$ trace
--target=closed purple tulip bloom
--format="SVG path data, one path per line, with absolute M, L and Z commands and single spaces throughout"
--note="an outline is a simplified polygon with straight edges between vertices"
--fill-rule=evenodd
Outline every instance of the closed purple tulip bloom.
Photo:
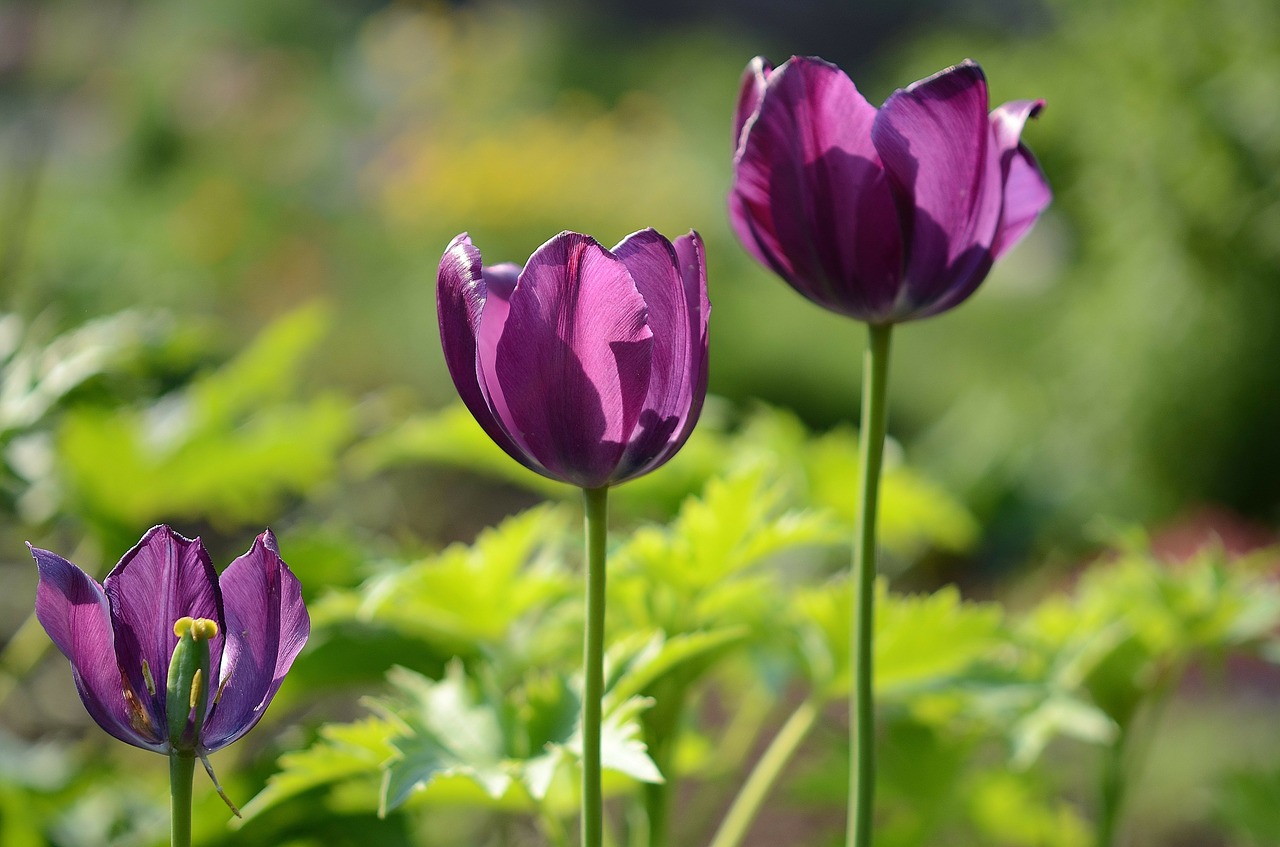
M 309 634 L 310 624 L 297 579 L 280 557 L 275 536 L 268 529 L 218 577 L 200 539 L 190 540 L 161 525 L 149 530 L 110 572 L 102 585 L 69 561 L 49 551 L 31 547 L 40 574 L 35 613 L 51 639 L 71 662 L 77 689 L 90 715 L 107 733 L 131 745 L 166 754 L 178 751 L 204 756 L 239 739 L 259 721 Z M 170 662 L 179 641 L 174 624 L 184 618 L 202 625 L 209 649 L 209 681 L 199 687 L 202 709 L 190 703 L 172 704 L 165 702 Z M 171 737 L 171 709 L 180 708 L 177 720 L 187 719 L 181 737 Z
M 485 267 L 466 233 L 454 238 L 441 259 L 438 278 L 438 314 L 445 361 L 461 397 L 487 434 L 513 458 L 542 475 L 589 489 L 616 484 L 651 471 L 669 460 L 687 440 L 699 415 L 706 391 L 708 302 L 704 248 L 696 231 L 670 242 L 650 228 L 628 236 L 610 252 L 589 236 L 564 231 L 541 246 L 523 269 L 511 263 Z
M 969 60 L 895 92 L 878 111 L 868 103 L 841 69 L 817 58 L 794 57 L 775 69 L 760 57 L 752 61 L 744 76 L 735 118 L 734 180 L 729 200 L 732 225 L 748 251 L 810 300 L 839 313 L 878 325 L 928 317 L 956 306 L 977 289 L 994 262 L 1025 234 L 1051 199 L 1051 191 L 1032 154 L 1019 140 L 1024 123 L 1043 107 L 1043 101 L 1012 101 L 989 113 L 986 80 L 979 66 Z

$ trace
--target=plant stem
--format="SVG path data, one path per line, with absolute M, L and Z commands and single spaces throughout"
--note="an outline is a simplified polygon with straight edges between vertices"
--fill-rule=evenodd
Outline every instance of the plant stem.
M 191 841 L 192 807 L 192 792 L 195 757 L 192 753 L 170 752 L 171 810 L 171 847 L 190 847 Z
M 711 842 L 709 847 L 738 847 L 783 769 L 814 725 L 819 712 L 819 698 L 812 694 L 792 714 L 780 729 L 755 765 L 730 807 Z
M 646 746 L 652 760 L 664 779 L 662 783 L 646 783 L 643 787 L 648 836 L 646 840 L 632 843 L 646 844 L 650 847 L 667 847 L 670 840 L 670 806 L 677 780 L 674 765 L 676 742 L 687 690 L 686 684 L 679 680 L 668 678 L 654 685 L 648 693 L 656 701 L 645 713 L 643 719 Z
M 1116 844 L 1127 785 L 1127 759 L 1131 734 L 1129 725 L 1121 725 L 1116 742 L 1105 751 L 1100 787 L 1100 801 L 1096 832 L 1096 847 L 1112 847 Z
M 873 672 L 874 595 L 876 574 L 876 535 L 879 483 L 886 430 L 886 401 L 889 357 L 892 325 L 868 325 L 868 344 L 864 359 L 863 390 L 860 433 L 859 501 L 853 562 L 853 611 L 851 633 L 852 690 L 849 705 L 850 727 L 850 774 L 847 847 L 871 847 L 875 778 Z
M 607 518 L 607 487 L 584 489 L 584 505 L 586 548 L 586 590 L 584 640 L 584 677 L 582 731 L 582 801 L 581 834 L 582 847 L 601 847 L 603 838 L 603 811 L 601 769 L 601 739 L 605 605 Z

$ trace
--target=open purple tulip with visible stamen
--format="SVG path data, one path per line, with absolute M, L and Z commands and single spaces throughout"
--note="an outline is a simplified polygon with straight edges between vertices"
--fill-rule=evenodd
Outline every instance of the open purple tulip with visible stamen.
M 640 476 L 668 462 L 688 438 L 700 413 L 707 384 L 707 301 L 705 260 L 701 238 L 694 231 L 671 242 L 650 228 L 630 235 L 610 251 L 591 237 L 571 232 L 561 233 L 536 250 L 523 269 L 513 263 L 484 267 L 480 253 L 465 233 L 452 240 L 441 261 L 438 278 L 438 314 L 445 360 L 463 401 L 490 437 L 518 462 L 543 475 L 587 489 L 600 488 Z
M 1020 141 L 1022 127 L 1043 108 L 1043 101 L 1009 101 L 988 114 L 988 88 L 981 68 L 969 60 L 895 92 L 877 111 L 840 69 L 818 58 L 794 57 L 775 69 L 764 58 L 753 59 L 744 76 L 735 117 L 734 179 L 729 200 L 731 223 L 747 250 L 806 297 L 824 307 L 868 323 L 887 324 L 928 317 L 958 305 L 980 285 L 993 263 L 1024 235 L 1051 200 L 1050 189 L 1032 154 Z
M 310 625 L 298 581 L 281 558 L 275 537 L 269 530 L 260 535 L 248 552 L 234 561 L 219 577 L 202 542 L 185 538 L 163 525 L 152 528 L 116 565 L 101 584 L 65 558 L 46 550 L 31 547 L 40 574 L 35 613 L 51 639 L 71 662 L 77 690 L 89 714 L 106 732 L 126 743 L 170 757 L 173 847 L 190 845 L 191 781 L 194 759 L 200 758 L 222 797 L 236 811 L 214 777 L 207 755 L 239 739 L 259 721 L 308 637 Z

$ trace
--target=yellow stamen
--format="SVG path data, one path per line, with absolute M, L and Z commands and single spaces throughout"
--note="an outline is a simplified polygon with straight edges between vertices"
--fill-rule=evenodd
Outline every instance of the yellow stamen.
M 195 709 L 200 700 L 203 689 L 203 675 L 201 670 L 197 669 L 193 675 L 189 700 L 189 705 L 191 709 Z
M 180 638 L 189 633 L 194 640 L 211 640 L 218 635 L 218 626 L 215 620 L 185 616 L 176 621 L 174 625 L 174 635 Z

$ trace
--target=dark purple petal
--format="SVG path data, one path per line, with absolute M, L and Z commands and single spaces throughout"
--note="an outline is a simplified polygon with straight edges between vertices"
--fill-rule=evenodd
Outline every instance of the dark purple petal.
M 532 255 L 510 297 L 508 310 L 492 360 L 484 354 L 487 313 L 480 329 L 482 377 L 495 413 L 552 477 L 584 487 L 598 487 L 608 482 L 636 425 L 648 391 L 653 338 L 646 321 L 645 303 L 625 264 L 588 236 L 565 232 L 550 240 Z
M 710 308 L 707 297 L 705 255 L 696 231 L 677 239 L 675 247 L 651 229 L 631 235 L 613 250 L 627 266 L 648 306 L 648 322 L 653 335 L 653 360 L 649 390 L 641 416 L 613 482 L 619 482 L 645 473 L 665 463 L 687 439 L 699 415 L 706 390 L 707 324 Z
M 162 525 L 150 529 L 137 545 L 126 554 L 106 578 L 103 586 L 110 605 L 120 671 L 138 696 L 150 702 L 149 714 L 165 715 L 165 687 L 171 655 L 178 640 L 174 633 L 174 623 L 181 617 L 203 618 L 217 621 L 220 634 L 210 641 L 211 678 L 217 678 L 226 626 L 216 574 L 207 552 L 200 541 L 188 539 Z M 142 668 L 145 660 L 156 686 L 155 695 L 148 694 Z
M 500 265 L 487 269 L 483 269 L 480 251 L 473 246 L 467 234 L 463 232 L 450 243 L 440 262 L 437 284 L 437 305 L 442 347 L 448 370 L 464 403 L 489 437 L 511 456 L 528 467 L 533 467 L 523 449 L 504 428 L 492 409 L 482 382 L 477 355 L 477 336 L 487 305 L 489 309 L 489 325 L 498 329 L 490 335 L 498 335 L 506 313 L 506 303 L 519 271 L 516 265 Z
M 218 697 L 210 708 L 202 736 L 202 748 L 207 751 L 218 750 L 242 736 L 258 722 L 280 686 L 294 659 L 305 644 L 310 631 L 309 617 L 302 600 L 300 583 L 281 558 L 274 534 L 269 529 L 258 537 L 249 551 L 234 561 L 220 577 L 227 624 L 226 642 L 218 686 L 210 690 L 210 698 Z
M 822 60 L 796 57 L 769 75 L 755 118 L 746 127 L 735 160 L 735 176 L 730 196 L 731 224 L 749 251 L 809 298 L 830 309 L 861 319 L 879 319 L 891 310 L 901 277 L 903 262 L 901 227 L 889 184 L 870 135 L 877 113 L 843 72 Z
M 129 744 L 159 752 L 165 752 L 164 729 L 166 725 L 163 713 L 152 711 L 153 706 L 146 689 L 126 695 L 115 647 L 108 599 L 101 586 L 72 563 L 51 552 L 29 546 L 37 564 L 39 576 L 35 614 L 53 642 L 70 661 L 77 690 L 90 716 L 109 734 Z
M 987 115 L 987 87 L 980 67 L 967 61 L 894 93 L 882 107 L 870 134 L 887 171 L 904 220 L 908 221 L 905 288 L 895 309 L 895 318 L 920 317 L 957 303 L 977 287 L 991 264 L 990 250 L 999 224 L 1002 198 L 999 162 Z
M 998 258 L 1010 249 L 1031 227 L 1052 198 L 1051 190 L 1033 155 L 1020 141 L 1020 135 L 1028 118 L 1036 117 L 1044 106 L 1044 100 L 1030 101 L 1023 100 L 1003 104 L 991 113 L 990 120 L 997 148 L 999 152 L 1003 179 L 1003 208 L 1001 224 L 992 248 L 993 258 Z
M 743 137 L 743 128 L 756 113 L 768 79 L 774 68 L 764 57 L 758 56 L 751 61 L 743 74 L 734 121 L 734 139 L 735 151 L 741 148 Z

